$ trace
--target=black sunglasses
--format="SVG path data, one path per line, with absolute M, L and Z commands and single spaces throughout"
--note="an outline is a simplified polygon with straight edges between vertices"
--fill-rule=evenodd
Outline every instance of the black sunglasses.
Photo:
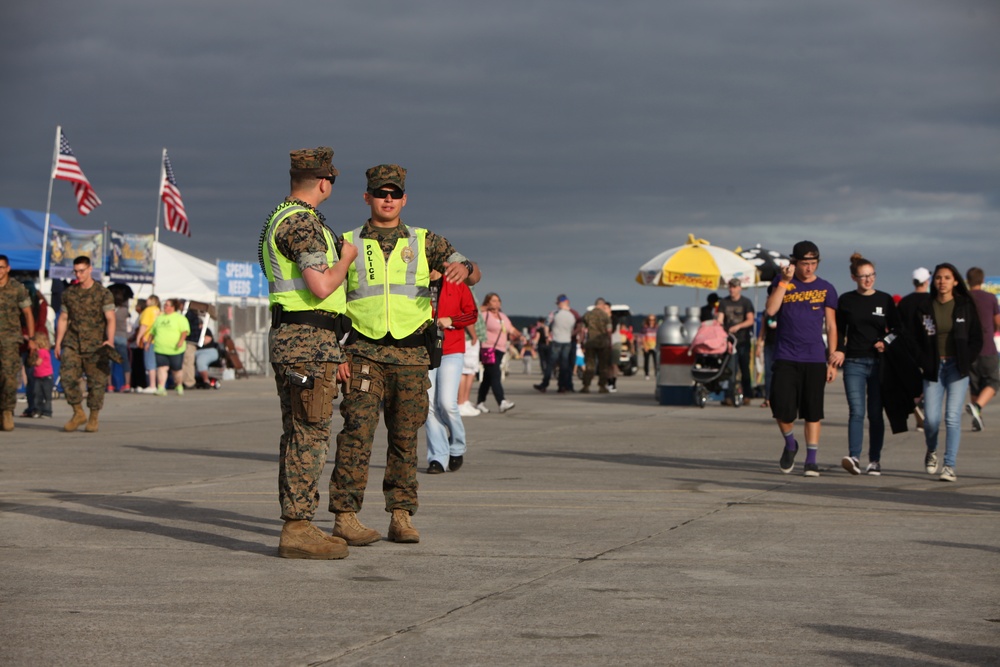
M 381 189 L 368 190 L 371 196 L 378 199 L 383 199 L 387 198 L 400 199 L 405 193 L 404 191 L 395 189 L 391 190 Z
M 323 180 L 327 180 L 331 185 L 335 183 L 336 177 L 337 176 L 331 175 L 327 176 L 319 176 L 318 179 Z

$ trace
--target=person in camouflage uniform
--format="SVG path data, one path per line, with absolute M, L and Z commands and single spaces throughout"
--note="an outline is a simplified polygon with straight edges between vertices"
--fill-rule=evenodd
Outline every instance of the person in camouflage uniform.
M 13 413 L 16 406 L 16 393 L 20 384 L 21 358 L 19 349 L 24 339 L 28 338 L 29 347 L 34 348 L 33 338 L 35 327 L 30 296 L 22 282 L 10 279 L 10 269 L 9 260 L 6 255 L 0 255 L 0 412 L 2 416 L 0 427 L 6 432 L 14 429 Z M 22 332 L 21 319 L 22 314 L 25 318 L 27 335 Z
M 611 370 L 611 341 L 610 334 L 611 328 L 610 307 L 603 298 L 598 298 L 593 308 L 583 316 L 582 321 L 586 329 L 586 340 L 583 345 L 585 357 L 585 368 L 582 379 L 583 386 L 579 393 L 589 393 L 589 387 L 596 373 L 598 377 L 599 393 L 609 393 L 607 385 Z
M 352 545 L 368 544 L 382 538 L 378 532 L 362 525 L 355 514 L 360 511 L 368 479 L 370 457 L 381 404 L 384 408 L 388 436 L 387 463 L 383 481 L 386 511 L 392 513 L 387 539 L 399 542 L 419 542 L 419 534 L 409 519 L 418 508 L 417 491 L 418 433 L 428 414 L 429 360 L 424 329 L 433 326 L 429 294 L 429 271 L 438 270 L 448 282 L 474 285 L 480 278 L 479 270 L 440 235 L 403 225 L 400 214 L 407 201 L 405 190 L 406 170 L 396 165 L 380 165 L 367 170 L 367 191 L 364 196 L 372 215 L 363 226 L 344 235 L 359 246 L 359 258 L 351 265 L 347 280 L 348 311 L 358 336 L 348 349 L 349 361 L 338 368 L 338 378 L 347 387 L 340 409 L 345 421 L 343 429 L 338 435 L 335 462 L 330 489 L 330 509 L 338 515 L 334 532 Z M 364 333 L 377 330 L 385 335 L 375 338 Z M 378 266 L 385 266 L 384 276 L 379 276 Z M 423 247 L 417 245 L 423 234 Z
M 269 298 L 272 310 L 272 327 L 269 333 L 269 349 L 281 411 L 283 432 L 280 440 L 278 485 L 283 524 L 278 553 L 285 558 L 338 559 L 349 555 L 345 540 L 327 535 L 312 523 L 319 501 L 318 485 L 329 450 L 333 402 L 337 395 L 336 369 L 344 359 L 334 327 L 335 318 L 345 310 L 342 282 L 358 250 L 348 242 L 339 245 L 316 207 L 330 196 L 337 172 L 331 163 L 333 150 L 328 147 L 291 151 L 291 194 L 270 215 L 260 237 L 260 263 L 269 283 Z
M 61 310 L 57 323 L 54 351 L 61 364 L 60 369 L 61 381 L 68 404 L 73 408 L 73 415 L 63 428 L 69 432 L 74 431 L 86 422 L 86 432 L 96 432 L 110 373 L 109 353 L 114 351 L 115 320 L 113 294 L 93 279 L 91 260 L 85 255 L 74 259 L 73 268 L 76 281 L 63 292 Z M 81 407 L 83 400 L 80 384 L 83 375 L 87 376 L 87 404 L 90 412 L 89 419 Z

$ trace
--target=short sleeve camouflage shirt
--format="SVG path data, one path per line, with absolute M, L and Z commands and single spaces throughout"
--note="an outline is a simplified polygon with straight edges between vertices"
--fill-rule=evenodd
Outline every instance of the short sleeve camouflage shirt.
M 0 337 L 6 340 L 21 341 L 22 335 L 20 317 L 24 308 L 30 308 L 31 304 L 30 295 L 22 283 L 13 279 L 8 279 L 7 285 L 0 287 Z
M 77 284 L 69 286 L 62 295 L 62 309 L 68 314 L 68 326 L 62 342 L 63 347 L 74 349 L 84 354 L 97 350 L 106 339 L 107 329 L 106 313 L 113 313 L 114 307 L 113 294 L 102 285 L 96 282 L 89 288 L 84 288 Z
M 429 365 L 429 358 L 425 347 L 407 348 L 399 348 L 374 344 L 367 341 L 358 340 L 347 350 L 352 354 L 383 363 L 398 365 Z M 444 273 L 444 262 L 463 262 L 467 258 L 456 251 L 447 239 L 428 230 L 425 239 L 425 251 L 429 268 Z M 360 235 L 362 239 L 377 239 L 387 260 L 398 240 L 407 237 L 410 232 L 402 222 L 394 229 L 373 228 L 370 218 L 362 228 Z M 423 331 L 423 326 L 417 331 Z
M 308 204 L 298 199 L 290 198 L 285 200 L 307 207 L 310 212 L 295 213 L 282 223 L 275 234 L 275 243 L 279 251 L 288 259 L 295 262 L 303 273 L 307 270 L 325 270 L 327 266 L 327 246 L 323 230 L 329 230 L 321 213 Z M 310 361 L 340 363 L 346 360 L 333 331 L 302 324 L 283 324 L 277 329 L 271 329 L 269 335 L 270 360 L 275 363 L 296 363 Z M 334 248 L 334 258 L 339 255 Z

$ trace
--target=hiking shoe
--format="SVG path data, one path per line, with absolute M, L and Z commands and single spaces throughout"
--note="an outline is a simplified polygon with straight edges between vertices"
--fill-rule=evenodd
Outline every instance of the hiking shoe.
M 865 471 L 867 475 L 877 476 L 881 476 L 881 468 L 879 462 L 870 462 Z
M 938 464 L 938 459 L 935 451 L 928 450 L 925 459 L 925 469 L 928 474 L 935 474 L 937 470 Z
M 515 407 L 515 403 L 511 401 L 505 399 L 500 403 L 499 410 L 502 414 L 503 413 L 512 409 Z
M 411 523 L 409 512 L 404 509 L 392 509 L 392 516 L 388 532 L 388 540 L 399 543 L 419 543 L 419 533 Z
M 490 411 L 488 407 L 486 406 L 485 402 L 480 402 L 474 407 L 481 413 L 489 413 Z
M 348 545 L 342 540 L 334 537 L 328 536 L 310 522 L 306 520 L 290 520 L 285 522 L 281 533 L 279 545 L 279 556 L 284 558 L 301 559 L 328 560 L 341 559 L 348 556 Z
M 793 470 L 795 457 L 799 448 L 797 441 L 796 443 L 795 449 L 791 450 L 784 448 L 779 463 L 780 468 L 782 473 L 788 474 Z
M 841 463 L 843 468 L 852 475 L 859 475 L 861 472 L 858 459 L 850 456 L 847 456 L 843 458 Z
M 957 480 L 957 476 L 953 468 L 949 466 L 944 466 L 942 469 L 941 474 L 939 479 L 942 481 L 953 482 Z
M 972 416 L 972 426 L 974 431 L 980 431 L 984 430 L 984 423 L 981 414 L 981 409 L 979 405 L 975 403 L 968 403 L 965 410 Z
M 361 524 L 354 512 L 345 512 L 343 513 L 337 513 L 334 528 L 332 532 L 333 536 L 338 537 L 346 541 L 349 546 L 364 546 L 380 540 L 381 536 L 378 532 Z
M 819 477 L 820 473 L 818 465 L 814 463 L 806 463 L 804 466 L 804 471 L 803 475 L 807 477 Z
M 441 474 L 445 472 L 443 465 L 437 461 L 430 461 L 427 468 L 427 474 Z

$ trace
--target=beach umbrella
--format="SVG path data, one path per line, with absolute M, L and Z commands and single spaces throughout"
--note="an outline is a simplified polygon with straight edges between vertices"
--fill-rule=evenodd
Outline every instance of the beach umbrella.
M 745 250 L 739 247 L 734 251 L 755 266 L 759 275 L 755 286 L 765 286 L 770 285 L 774 278 L 780 275 L 782 268 L 789 265 L 790 258 L 776 251 L 763 248 L 759 243 L 754 246 Z
M 690 233 L 687 242 L 684 246 L 675 247 L 661 253 L 641 266 L 635 280 L 641 285 L 662 286 L 683 286 L 715 290 L 733 278 L 738 278 L 744 286 L 752 286 L 756 281 L 756 270 L 754 265 L 730 250 L 712 245 L 704 239 L 697 239 Z

